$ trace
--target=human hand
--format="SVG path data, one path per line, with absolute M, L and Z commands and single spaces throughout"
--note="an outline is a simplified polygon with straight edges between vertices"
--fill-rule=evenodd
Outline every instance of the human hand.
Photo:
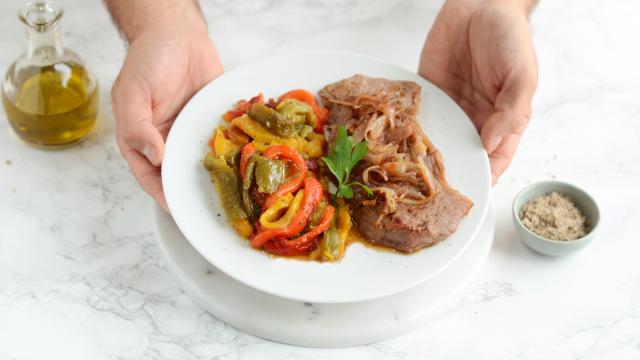
M 165 139 L 177 115 L 185 103 L 204 85 L 224 71 L 213 44 L 209 38 L 201 15 L 198 13 L 193 19 L 178 21 L 174 18 L 165 22 L 158 18 L 154 18 L 154 24 L 138 30 L 130 41 L 129 49 L 122 68 L 112 88 L 112 105 L 116 123 L 116 139 L 123 156 L 127 161 L 133 174 L 144 190 L 148 193 L 168 212 L 160 176 L 160 167 L 163 157 Z
M 537 85 L 537 63 L 527 19 L 528 10 L 532 6 L 531 1 L 521 0 L 448 0 L 441 9 L 424 45 L 418 73 L 437 85 L 456 101 L 471 119 L 480 133 L 483 145 L 488 152 L 494 185 L 509 165 L 531 115 L 531 101 Z

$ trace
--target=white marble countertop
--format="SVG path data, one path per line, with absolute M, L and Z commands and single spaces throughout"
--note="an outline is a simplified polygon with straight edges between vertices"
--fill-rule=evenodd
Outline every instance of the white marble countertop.
M 494 191 L 493 203 L 497 219 L 496 239 L 488 261 L 474 283 L 446 316 L 409 334 L 384 343 L 348 349 L 307 349 L 271 343 L 240 332 L 206 313 L 181 292 L 164 267 L 154 242 L 150 200 L 138 187 L 115 145 L 108 93 L 125 51 L 100 1 L 60 0 L 66 11 L 63 21 L 64 44 L 80 53 L 95 72 L 101 84 L 101 110 L 97 131 L 78 147 L 50 153 L 23 145 L 12 133 L 3 112 L 0 116 L 0 359 L 396 359 L 639 359 L 640 351 L 640 244 L 635 227 L 640 219 L 640 90 L 639 1 L 543 0 L 531 19 L 540 66 L 540 85 L 534 101 L 534 116 L 513 164 Z M 339 1 L 293 2 L 258 0 L 233 2 L 202 0 L 211 32 L 227 69 L 284 48 L 338 48 L 369 54 L 415 70 L 421 45 L 440 5 L 439 1 L 353 1 L 351 7 Z M 540 256 L 525 248 L 517 239 L 510 220 L 510 203 L 517 191 L 530 182 L 550 178 L 564 179 L 588 189 L 599 201 L 604 218 L 597 241 L 575 256 L 559 259 Z M 1 74 L 24 47 L 23 29 L 14 14 L 22 1 L 5 0 L 0 3 L 0 65 Z M 291 15 L 306 12 L 299 21 Z

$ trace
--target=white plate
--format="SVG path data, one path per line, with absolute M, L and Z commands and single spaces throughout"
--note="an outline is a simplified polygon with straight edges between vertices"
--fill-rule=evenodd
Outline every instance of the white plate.
M 180 230 L 202 256 L 226 274 L 247 285 L 280 297 L 318 303 L 341 303 L 371 300 L 403 291 L 431 278 L 451 264 L 467 247 L 475 236 L 485 217 L 489 203 L 490 175 L 488 160 L 477 133 L 467 116 L 449 97 L 428 81 L 409 71 L 365 56 L 335 51 L 306 51 L 276 55 L 235 69 L 221 76 L 198 92 L 183 109 L 169 133 L 162 168 L 163 187 L 171 213 Z M 221 115 L 239 99 L 251 97 L 260 92 L 273 97 L 294 88 L 303 88 L 316 92 L 325 85 L 356 74 L 414 81 L 422 86 L 422 100 L 419 118 L 423 129 L 443 154 L 449 183 L 474 201 L 474 206 L 453 235 L 446 241 L 408 256 L 385 251 L 378 251 L 355 244 L 349 247 L 343 260 L 338 263 L 321 263 L 269 257 L 251 248 L 247 241 L 238 236 L 227 223 L 219 199 L 202 164 L 210 134 L 220 123 Z

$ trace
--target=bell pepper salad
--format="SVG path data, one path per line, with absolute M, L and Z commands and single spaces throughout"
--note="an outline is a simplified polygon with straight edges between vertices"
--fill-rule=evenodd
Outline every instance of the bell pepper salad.
M 351 223 L 348 207 L 344 201 L 332 202 L 327 186 L 329 181 L 323 171 L 324 165 L 320 159 L 326 152 L 326 143 L 323 133 L 330 112 L 320 105 L 310 92 L 300 89 L 286 92 L 276 99 L 265 100 L 263 94 L 238 102 L 223 115 L 224 123 L 214 130 L 209 142 L 209 150 L 203 162 L 217 188 L 229 222 L 240 235 L 249 240 L 250 246 L 276 256 L 299 257 L 321 261 L 336 261 L 342 257 Z

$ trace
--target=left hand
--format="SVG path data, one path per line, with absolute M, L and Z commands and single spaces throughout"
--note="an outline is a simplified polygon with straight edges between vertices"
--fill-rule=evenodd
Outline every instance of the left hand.
M 456 101 L 471 119 L 480 133 L 483 144 L 489 156 L 494 185 L 510 163 L 531 115 L 531 101 L 537 85 L 538 72 L 537 63 L 527 19 L 530 1 L 522 0 L 448 0 L 440 11 L 424 45 L 418 73 L 437 85 Z
M 152 25 L 143 28 L 134 36 L 128 36 L 130 44 L 124 64 L 112 89 L 112 107 L 116 122 L 116 138 L 122 154 L 127 161 L 133 174 L 140 184 L 164 209 L 168 210 L 162 186 L 160 167 L 164 153 L 165 139 L 177 115 L 184 105 L 200 88 L 223 72 L 223 68 L 214 46 L 208 35 L 205 22 L 196 6 L 190 12 L 186 6 L 182 6 L 183 13 L 173 12 L 166 17 L 145 15 L 153 19 Z

